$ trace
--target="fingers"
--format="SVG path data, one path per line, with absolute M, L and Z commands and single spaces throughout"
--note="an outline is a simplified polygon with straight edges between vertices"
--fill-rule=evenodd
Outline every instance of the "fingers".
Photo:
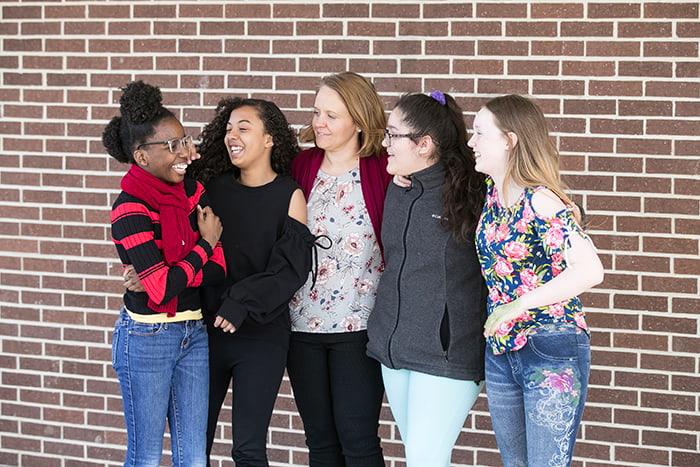
M 222 329 L 222 331 L 227 332 L 233 333 L 236 331 L 236 327 L 229 322 L 225 319 L 220 316 L 216 316 L 214 324 L 215 327 L 218 327 Z

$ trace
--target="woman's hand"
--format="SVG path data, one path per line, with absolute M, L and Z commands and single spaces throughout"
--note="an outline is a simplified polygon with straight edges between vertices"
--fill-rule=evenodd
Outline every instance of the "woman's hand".
M 146 292 L 136 272 L 134 267 L 131 265 L 125 265 L 123 271 L 124 286 L 130 291 L 135 292 Z
M 235 326 L 222 317 L 217 315 L 215 319 L 214 326 L 222 329 L 222 331 L 227 332 L 233 333 L 237 330 Z
M 216 216 L 210 206 L 202 207 L 198 205 L 197 208 L 197 214 L 198 228 L 201 235 L 210 245 L 213 250 L 219 240 L 223 230 L 221 222 L 218 216 Z
M 527 309 L 523 309 L 522 304 L 517 299 L 512 302 L 497 306 L 489 316 L 484 326 L 484 336 L 489 337 L 495 334 L 497 330 L 501 330 L 500 334 L 506 334 L 512 327 L 512 322 L 529 319 L 529 314 Z

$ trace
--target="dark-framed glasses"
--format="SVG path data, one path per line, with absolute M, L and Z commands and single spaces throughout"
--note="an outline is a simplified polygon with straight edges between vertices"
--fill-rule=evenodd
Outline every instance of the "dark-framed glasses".
M 384 129 L 384 137 L 388 142 L 389 147 L 392 143 L 392 138 L 419 138 L 425 135 L 420 134 L 409 133 L 405 134 L 394 134 L 390 133 L 388 129 Z
M 184 149 L 189 150 L 192 146 L 192 136 L 186 136 L 182 138 L 174 138 L 166 141 L 162 141 L 143 143 L 138 145 L 136 149 L 140 149 L 142 147 L 150 145 L 161 144 L 167 144 L 170 152 L 174 154 L 178 154 Z

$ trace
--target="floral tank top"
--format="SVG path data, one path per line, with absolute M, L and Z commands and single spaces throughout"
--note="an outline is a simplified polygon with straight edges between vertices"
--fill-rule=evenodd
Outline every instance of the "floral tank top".
M 368 318 L 374 306 L 379 279 L 384 268 L 380 251 L 362 193 L 359 167 L 337 177 L 319 171 L 307 202 L 307 225 L 314 236 L 325 235 L 331 240 L 329 249 L 317 248 L 318 258 L 316 280 L 313 288 L 311 279 L 295 294 L 290 303 L 290 313 L 293 331 L 300 332 L 329 333 L 351 332 L 365 330 Z M 322 238 L 317 241 L 322 245 L 326 243 Z
M 489 292 L 487 306 L 489 314 L 499 305 L 508 303 L 554 278 L 566 268 L 566 257 L 572 233 L 588 238 L 576 222 L 572 210 L 567 208 L 550 217 L 544 217 L 534 212 L 532 205 L 532 195 L 545 187 L 526 188 L 518 201 L 509 208 L 501 207 L 493 180 L 487 176 L 487 197 L 477 229 L 477 251 L 483 275 Z M 536 333 L 538 328 L 545 326 L 574 325 L 583 331 L 588 332 L 582 305 L 577 296 L 564 301 L 529 310 L 529 318 L 515 320 L 498 328 L 493 336 L 486 339 L 494 354 L 518 350 L 526 345 L 528 336 Z

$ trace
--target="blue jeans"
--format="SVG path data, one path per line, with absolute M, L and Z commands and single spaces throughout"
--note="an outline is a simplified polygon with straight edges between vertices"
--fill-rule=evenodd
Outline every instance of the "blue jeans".
M 169 423 L 171 438 L 173 465 L 191 467 L 206 465 L 206 438 L 209 374 L 207 332 L 202 320 L 149 324 L 135 322 L 123 309 L 115 325 L 112 344 L 112 363 L 119 379 L 127 431 L 127 451 L 124 466 L 155 467 L 160 466 L 166 418 Z
M 383 365 L 381 367 L 387 398 L 403 442 L 407 467 L 449 467 L 453 448 L 470 410 L 485 383 L 447 378 L 404 369 L 391 369 Z
M 487 393 L 490 414 L 498 445 L 505 467 L 564 467 L 570 465 L 579 426 L 582 418 L 588 383 L 590 363 L 590 348 L 588 335 L 574 325 L 551 325 L 538 329 L 537 334 L 529 336 L 527 344 L 519 350 L 496 356 L 487 348 L 485 365 Z

